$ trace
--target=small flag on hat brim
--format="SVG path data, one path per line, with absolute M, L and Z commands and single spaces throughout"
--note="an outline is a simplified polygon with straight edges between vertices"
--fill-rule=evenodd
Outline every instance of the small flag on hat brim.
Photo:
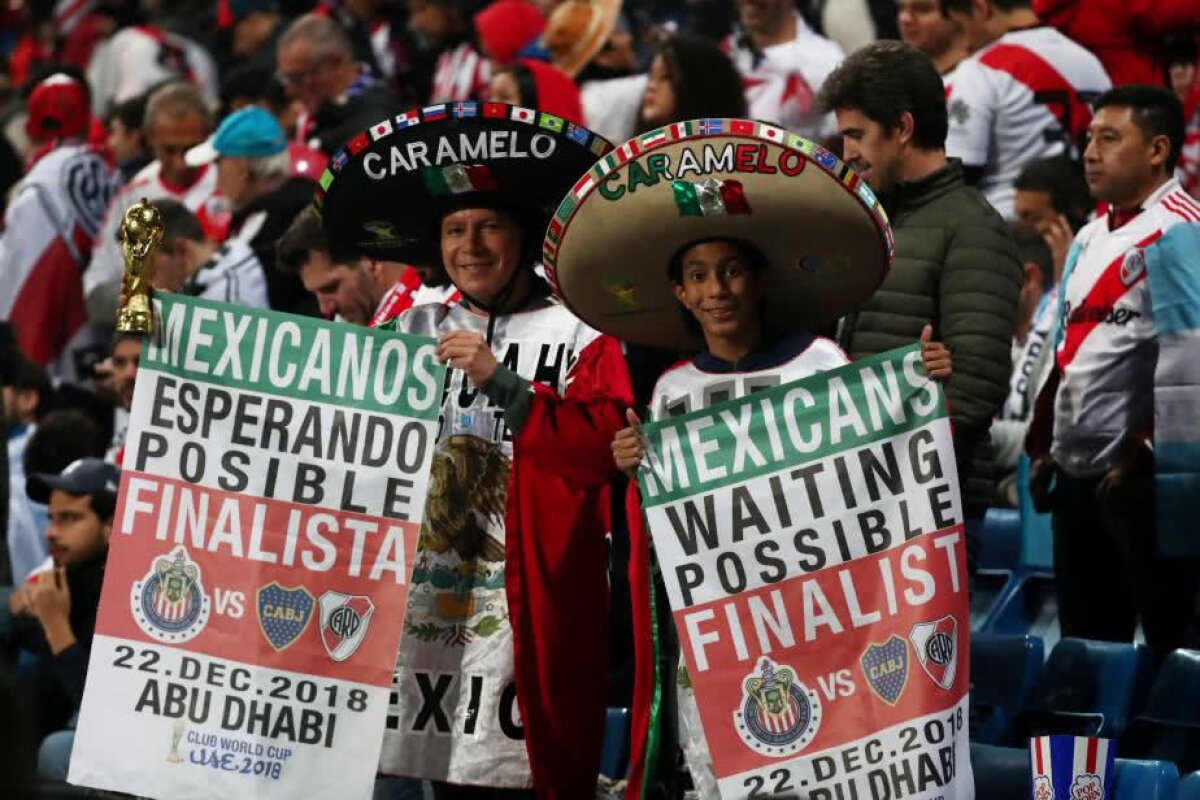
M 725 133 L 725 121 L 721 119 L 702 119 L 697 126 L 698 132 L 702 135 L 713 135 Z
M 755 123 L 747 120 L 732 120 L 730 123 L 730 133 L 734 135 L 754 135 Z
M 436 104 L 438 105 L 427 106 L 422 109 L 421 115 L 423 120 L 427 122 L 441 120 L 447 118 L 447 109 L 445 104 Z
M 582 199 L 595 185 L 595 180 L 589 170 L 574 186 L 572 192 L 576 198 Z
M 356 155 L 369 145 L 370 141 L 367 133 L 363 132 L 349 141 L 347 147 L 352 155 Z
M 640 137 L 640 145 L 643 149 L 652 147 L 663 142 L 667 141 L 667 135 L 666 131 L 660 128 L 649 132 Z
M 468 118 L 478 116 L 478 103 L 474 101 L 462 101 L 453 104 L 453 115 L 458 118 Z
M 393 126 L 391 120 L 384 120 L 372 127 L 370 133 L 373 140 L 378 141 L 394 132 Z
M 785 140 L 785 130 L 766 124 L 759 124 L 758 132 L 760 136 L 770 141 L 782 144 Z
M 591 137 L 590 132 L 586 129 L 572 123 L 568 123 L 566 129 L 565 134 L 567 138 L 583 146 L 587 146 Z
M 538 126 L 544 129 L 552 131 L 557 133 L 562 132 L 566 124 L 565 119 L 543 112 L 539 115 L 538 122 Z
M 395 121 L 395 130 L 401 130 L 420 123 L 420 116 L 418 111 L 411 110 L 402 114 L 396 116 Z
M 509 114 L 509 110 L 507 104 L 490 102 L 484 104 L 483 109 L 482 116 L 486 118 L 495 118 L 502 119 L 507 118 Z
M 519 106 L 515 106 L 511 108 L 510 119 L 520 122 L 531 124 L 535 122 L 537 114 L 535 110 Z

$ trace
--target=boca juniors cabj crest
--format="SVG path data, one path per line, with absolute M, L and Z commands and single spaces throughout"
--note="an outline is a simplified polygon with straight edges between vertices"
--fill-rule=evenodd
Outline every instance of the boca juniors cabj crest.
M 163 643 L 177 644 L 189 641 L 201 632 L 208 621 L 210 610 L 210 601 L 203 587 L 199 565 L 191 560 L 185 547 L 179 545 L 169 555 L 154 559 L 148 573 L 139 581 L 134 582 L 130 597 L 132 613 L 140 628 L 149 636 Z
M 323 593 L 319 599 L 320 615 L 320 633 L 322 642 L 331 659 L 339 662 L 350 658 L 358 649 L 366 635 L 375 607 L 371 599 L 363 595 L 349 595 L 330 590 Z
M 863 652 L 860 661 L 864 676 L 873 693 L 886 703 L 894 706 L 899 700 L 907 684 L 908 672 L 908 643 L 898 636 L 894 635 L 882 644 L 872 644 Z
M 944 690 L 950 690 L 955 681 L 958 656 L 957 633 L 957 620 L 949 614 L 935 621 L 915 624 L 909 636 L 919 662 L 926 673 L 933 682 Z
M 257 611 L 260 630 L 273 649 L 280 652 L 293 644 L 307 628 L 316 603 L 311 593 L 303 587 L 287 588 L 274 581 L 258 589 L 257 595 Z
M 733 715 L 734 724 L 744 742 L 757 753 L 773 757 L 788 757 L 800 752 L 813 740 L 820 726 L 821 710 L 817 695 L 797 679 L 795 671 L 791 667 L 778 665 L 765 657 L 761 662 L 759 671 L 750 675 L 743 681 L 743 700 Z

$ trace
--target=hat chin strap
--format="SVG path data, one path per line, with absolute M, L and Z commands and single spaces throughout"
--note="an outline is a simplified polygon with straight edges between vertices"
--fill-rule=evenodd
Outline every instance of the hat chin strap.
M 517 283 L 521 276 L 522 268 L 517 268 L 501 287 L 490 303 L 485 303 L 460 288 L 460 293 L 468 306 L 474 306 L 488 314 L 488 322 L 486 336 L 486 340 L 489 346 L 492 344 L 497 317 L 507 304 L 516 288 Z

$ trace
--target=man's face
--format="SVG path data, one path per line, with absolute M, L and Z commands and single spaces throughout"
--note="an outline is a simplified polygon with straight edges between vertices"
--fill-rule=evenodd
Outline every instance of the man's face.
M 961 28 L 966 37 L 969 51 L 974 52 L 988 45 L 995 37 L 988 23 L 993 11 L 990 0 L 972 0 L 970 11 L 965 13 L 957 10 L 948 11 L 949 20 Z
M 340 53 L 320 53 L 314 50 L 312 43 L 301 38 L 279 48 L 277 55 L 277 74 L 290 98 L 298 102 L 311 114 L 315 114 L 328 102 L 339 96 L 346 89 L 344 76 L 345 56 Z
M 1049 232 L 1057 218 L 1058 214 L 1053 205 L 1051 192 L 1041 190 L 1025 190 L 1019 189 L 1015 191 L 1014 204 L 1014 209 L 1018 219 L 1022 223 L 1034 229 L 1040 234 L 1044 235 Z
M 363 260 L 353 264 L 335 263 L 326 252 L 312 251 L 308 260 L 300 269 L 300 277 L 305 288 L 316 296 L 322 314 L 328 318 L 338 316 L 352 324 L 365 326 L 369 323 L 379 303 L 380 295 Z
M 191 272 L 186 255 L 186 250 L 182 240 L 175 240 L 170 242 L 165 242 L 160 246 L 156 248 L 153 254 L 154 270 L 154 281 L 156 288 L 169 292 L 180 292 Z
M 740 24 L 748 33 L 769 34 L 777 32 L 794 11 L 794 6 L 792 0 L 735 0 Z
M 889 131 L 857 109 L 837 109 L 836 115 L 843 142 L 843 159 L 856 169 L 861 177 L 876 191 L 887 191 L 899 180 L 903 149 L 899 130 Z
M 453 30 L 453 22 L 450 9 L 443 3 L 429 0 L 409 0 L 408 5 L 409 18 L 408 29 L 430 47 L 437 47 L 450 36 Z
M 49 526 L 46 533 L 49 552 L 56 566 L 63 566 L 69 569 L 83 564 L 106 549 L 111 525 L 100 519 L 91 506 L 91 499 L 89 495 L 76 496 L 57 489 L 51 491 L 49 499 Z
M 123 408 L 127 410 L 131 408 L 138 368 L 142 347 L 141 339 L 132 337 L 119 340 L 114 346 L 112 355 L 113 375 L 113 385 Z
M 958 31 L 958 25 L 941 13 L 940 0 L 898 0 L 898 23 L 901 39 L 906 43 L 932 57 L 943 53 L 951 46 Z
M 119 117 L 114 117 L 109 124 L 107 142 L 116 163 L 121 164 L 128 162 L 140 155 L 143 149 L 143 143 L 140 129 L 129 130 Z
M 219 157 L 216 162 L 217 172 L 217 186 L 219 191 L 228 201 L 233 209 L 237 210 L 248 202 L 251 183 L 247 158 L 229 157 Z
M 198 114 L 188 113 L 177 118 L 162 113 L 152 121 L 148 133 L 152 154 L 160 163 L 162 180 L 173 186 L 186 187 L 192 183 L 198 170 L 187 166 L 184 160 L 185 155 L 188 150 L 204 142 L 210 132 L 206 120 Z
M 491 209 L 465 209 L 446 215 L 441 224 L 441 249 L 443 262 L 450 279 L 461 291 L 485 304 L 491 303 L 512 278 L 515 272 L 525 267 L 521 263 L 522 232 L 514 219 L 505 213 Z
M 757 330 L 760 319 L 763 289 L 761 279 L 738 247 L 729 242 L 717 241 L 694 245 L 681 255 L 681 282 L 673 284 L 674 292 L 679 302 L 695 317 L 707 339 L 725 339 L 742 337 L 751 329 Z
M 1085 177 L 1093 198 L 1121 206 L 1137 199 L 1137 195 L 1146 189 L 1153 180 L 1157 170 L 1163 167 L 1166 157 L 1166 148 L 1162 146 L 1162 141 L 1148 137 L 1134 121 L 1132 109 L 1125 107 L 1109 106 L 1097 110 L 1088 129 L 1088 144 L 1084 153 Z

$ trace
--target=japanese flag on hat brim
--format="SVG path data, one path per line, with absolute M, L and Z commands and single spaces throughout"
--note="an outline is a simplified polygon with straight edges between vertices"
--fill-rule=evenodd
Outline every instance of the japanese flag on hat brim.
M 554 288 L 574 313 L 596 329 L 631 343 L 685 349 L 699 345 L 685 321 L 668 278 L 669 261 L 691 243 L 719 238 L 741 239 L 755 245 L 767 258 L 765 314 L 768 327 L 778 331 L 822 330 L 855 308 L 875 291 L 891 264 L 893 241 L 886 214 L 874 194 L 852 169 L 819 145 L 773 127 L 745 120 L 695 120 L 641 135 L 600 160 L 564 199 L 550 224 L 543 250 L 543 264 Z
M 318 183 L 315 202 L 332 243 L 339 249 L 352 249 L 376 258 L 411 263 L 425 263 L 437 253 L 437 232 L 442 216 L 456 209 L 470 207 L 501 208 L 514 214 L 536 236 L 541 236 L 558 201 L 586 169 L 612 148 L 608 141 L 578 126 L 557 125 L 558 118 L 529 109 L 494 103 L 456 103 L 424 107 L 381 121 L 351 140 L 333 159 Z

